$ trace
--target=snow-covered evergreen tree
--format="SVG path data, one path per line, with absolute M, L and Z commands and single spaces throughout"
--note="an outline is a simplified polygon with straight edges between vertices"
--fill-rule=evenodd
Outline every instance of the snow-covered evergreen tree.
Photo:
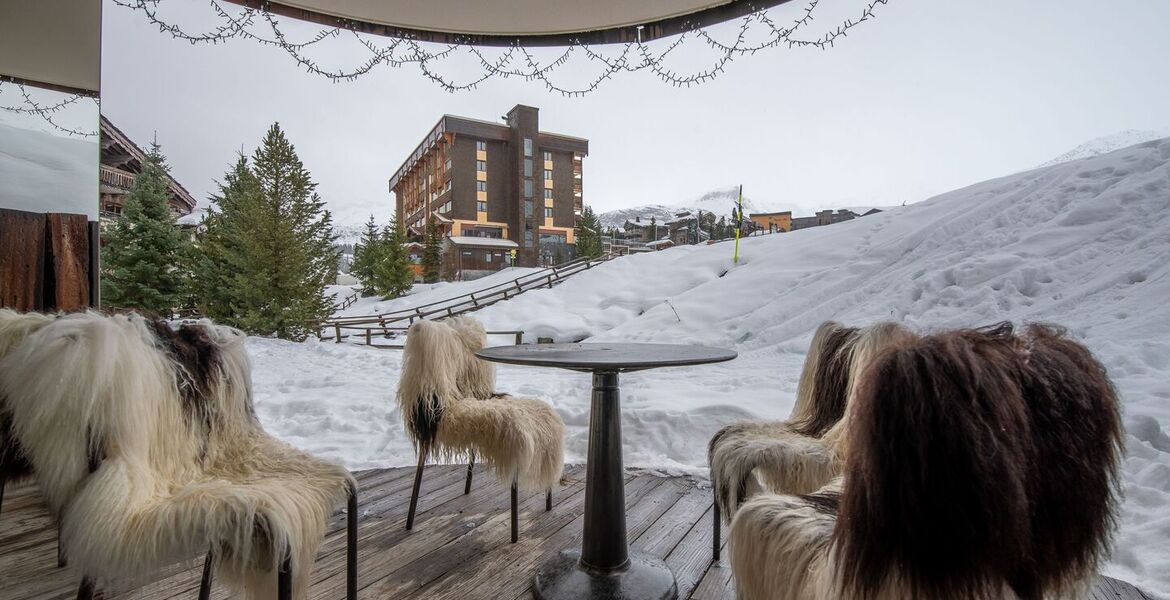
M 169 207 L 169 190 L 166 173 L 167 167 L 159 146 L 156 142 L 151 147 L 141 173 L 137 175 L 123 206 L 122 216 L 105 235 L 105 243 L 102 249 L 102 302 L 106 307 L 146 311 L 168 317 L 183 301 L 185 289 L 183 270 L 179 268 L 185 257 L 186 240 L 175 225 L 175 218 Z
M 434 219 L 429 219 L 427 225 L 422 262 L 424 283 L 434 283 L 440 280 L 442 265 L 442 236 Z
M 591 207 L 585 206 L 577 222 L 575 232 L 575 245 L 578 257 L 599 257 L 603 251 L 601 239 L 601 224 Z
M 361 291 L 363 295 L 371 295 L 380 293 L 375 283 L 375 267 L 380 261 L 380 256 L 382 249 L 382 235 L 377 226 L 372 214 L 366 224 L 366 228 L 359 242 L 355 245 L 350 270 L 350 274 L 359 280 L 362 286 Z
M 407 241 L 405 231 L 394 215 L 391 219 L 390 223 L 383 228 L 380 239 L 381 253 L 381 258 L 374 268 L 374 278 L 377 283 L 378 293 L 385 298 L 394 298 L 403 295 L 409 291 L 413 283 L 414 275 L 410 265 L 410 257 L 405 245 Z

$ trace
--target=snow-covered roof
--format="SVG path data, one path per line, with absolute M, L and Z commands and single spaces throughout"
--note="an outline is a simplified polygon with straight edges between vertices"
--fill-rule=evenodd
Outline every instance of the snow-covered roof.
M 475 246 L 486 247 L 509 248 L 518 248 L 518 244 L 512 240 L 497 238 L 491 238 L 471 236 L 449 236 L 447 239 L 456 246 Z
M 669 244 L 673 246 L 673 241 L 669 239 L 661 239 L 656 241 L 646 242 L 644 246 L 651 247 L 656 247 Z

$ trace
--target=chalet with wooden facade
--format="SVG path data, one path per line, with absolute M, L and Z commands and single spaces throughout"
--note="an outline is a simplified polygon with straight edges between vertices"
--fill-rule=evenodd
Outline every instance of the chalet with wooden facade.
M 105 221 L 118 218 L 122 212 L 125 198 L 131 190 L 135 176 L 141 172 L 146 161 L 146 153 L 103 115 L 100 119 L 100 128 L 99 207 L 101 219 Z M 196 199 L 168 173 L 167 178 L 171 196 L 169 205 L 176 217 L 192 213 L 196 205 Z
M 389 189 L 394 195 L 398 218 L 412 236 L 423 236 L 429 223 L 434 222 L 446 236 L 445 260 L 454 265 L 457 278 L 472 279 L 503 267 L 514 249 L 516 266 L 536 266 L 550 263 L 558 254 L 564 260 L 572 257 L 576 220 L 582 209 L 582 161 L 588 153 L 588 139 L 539 130 L 539 108 L 518 105 L 507 113 L 504 124 L 445 114 L 389 180 Z

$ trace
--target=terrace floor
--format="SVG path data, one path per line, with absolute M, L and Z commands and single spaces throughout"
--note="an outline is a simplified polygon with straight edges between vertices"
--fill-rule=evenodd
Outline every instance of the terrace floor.
M 509 544 L 508 489 L 478 465 L 471 494 L 463 495 L 465 465 L 428 466 L 414 531 L 403 531 L 414 468 L 363 471 L 357 475 L 360 484 L 359 579 L 360 598 L 398 599 L 415 598 L 466 600 L 486 598 L 522 599 L 530 597 L 530 577 L 537 564 L 557 551 L 580 545 L 584 493 L 584 467 L 567 467 L 567 484 L 554 491 L 552 512 L 544 512 L 544 494 L 522 496 L 520 506 L 520 541 Z M 726 562 L 711 564 L 711 492 L 690 479 L 627 471 L 626 478 L 628 532 L 632 549 L 664 559 L 677 576 L 681 598 L 731 600 L 735 593 Z M 34 487 L 26 484 L 7 489 L 0 512 L 0 599 L 54 599 L 75 597 L 78 574 L 56 567 L 56 530 Z M 310 598 L 344 599 L 344 515 L 336 515 L 318 555 Z M 105 591 L 105 598 L 143 599 L 196 598 L 202 563 L 189 563 L 161 571 L 157 580 L 140 586 Z M 1102 577 L 1090 596 L 1092 600 L 1149 599 L 1145 594 L 1123 582 Z M 216 584 L 212 598 L 229 598 L 226 590 Z

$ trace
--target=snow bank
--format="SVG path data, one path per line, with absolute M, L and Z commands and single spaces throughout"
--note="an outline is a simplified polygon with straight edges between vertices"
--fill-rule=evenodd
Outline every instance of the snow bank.
M 1123 477 L 1126 497 L 1117 547 L 1105 573 L 1130 581 L 1157 595 L 1170 595 L 1170 295 L 1170 143 L 1167 139 L 985 182 L 920 203 L 829 226 L 743 240 L 739 265 L 731 265 L 732 245 L 691 246 L 622 258 L 574 276 L 554 289 L 533 291 L 477 313 L 490 328 L 523 328 L 529 337 L 704 344 L 736 348 L 741 358 L 724 364 L 623 375 L 622 397 L 626 465 L 666 470 L 702 471 L 708 437 L 722 424 L 741 418 L 780 418 L 790 413 L 801 363 L 814 327 L 828 318 L 859 325 L 879 319 L 896 319 L 921 330 L 1012 321 L 1044 321 L 1065 325 L 1105 362 L 1125 404 L 1128 450 Z M 392 404 L 400 353 L 315 342 L 298 344 L 256 339 L 249 346 L 256 360 L 257 407 L 266 425 L 290 442 L 356 467 L 413 464 L 413 455 Z M 559 410 L 568 425 L 568 460 L 584 460 L 590 381 L 586 374 L 522 367 L 499 367 L 499 390 L 545 398 Z

